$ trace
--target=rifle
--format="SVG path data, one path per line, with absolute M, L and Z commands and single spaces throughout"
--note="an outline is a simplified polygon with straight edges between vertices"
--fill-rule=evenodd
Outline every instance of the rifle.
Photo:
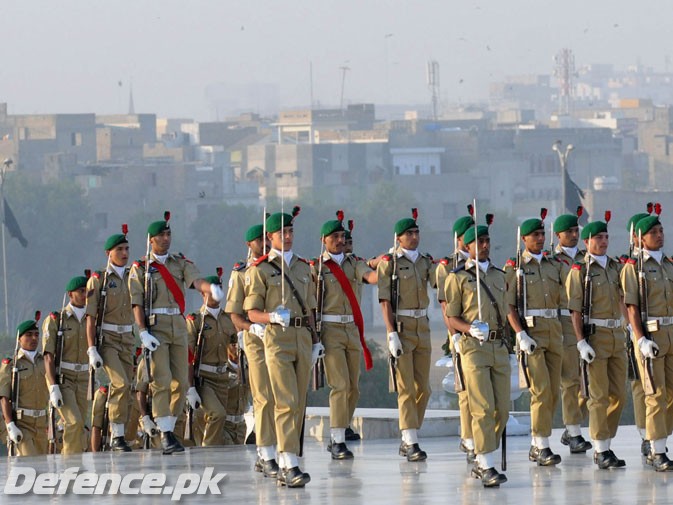
M 325 290 L 323 268 L 323 256 L 325 248 L 324 241 L 324 236 L 322 236 L 316 284 L 317 290 L 316 300 L 317 298 L 317 308 L 315 311 L 315 316 L 316 333 L 320 342 L 321 340 L 322 320 L 322 316 L 324 305 L 324 298 Z M 325 381 L 324 360 L 320 357 L 313 368 L 312 377 L 313 390 L 316 391 L 325 386 Z M 343 211 L 338 211 L 337 216 L 341 222 L 343 219 Z
M 653 331 L 658 331 L 658 321 L 655 320 L 651 323 L 648 319 L 647 290 L 647 282 L 644 267 L 644 259 L 642 243 L 642 235 L 639 231 L 639 242 L 640 244 L 638 256 L 638 268 L 639 308 L 641 320 L 641 325 L 644 337 L 651 341 L 650 330 L 650 325 L 652 323 Z M 656 386 L 654 380 L 654 374 L 652 358 L 643 358 L 643 373 L 641 377 L 644 394 L 648 396 L 652 395 L 656 393 Z M 654 353 L 656 357 L 658 353 L 655 349 Z
M 99 297 L 97 309 L 95 328 L 95 345 L 97 350 L 101 349 L 104 341 L 104 336 L 102 330 L 106 307 L 108 278 L 111 260 L 109 255 L 109 253 Z M 87 391 L 87 401 L 93 401 L 95 389 L 95 376 L 96 372 L 95 368 L 90 366 L 89 371 Z M 123 224 L 121 229 L 125 234 L 128 230 L 127 225 Z
M 462 360 L 460 353 L 456 352 L 454 347 L 452 358 L 454 370 L 454 392 L 459 393 L 465 391 L 465 385 L 464 376 L 462 368 Z M 458 241 L 457 232 L 454 232 L 454 245 L 453 266 L 453 270 L 457 270 L 459 262 Z M 473 212 L 473 207 L 468 204 L 468 209 L 471 215 Z
M 55 383 L 59 385 L 63 384 L 64 379 L 61 370 L 61 364 L 64 341 L 63 336 L 65 329 L 63 326 L 67 295 L 67 291 L 63 297 L 62 306 L 59 318 L 59 322 L 56 335 L 54 360 L 55 378 Z M 56 454 L 56 410 L 50 403 L 48 409 L 48 431 L 47 435 L 48 441 L 48 454 Z
M 584 280 L 582 315 L 582 332 L 584 340 L 589 344 L 589 337 L 595 333 L 595 325 L 590 323 L 590 319 L 592 302 L 592 284 L 590 270 L 591 258 L 587 253 L 586 270 Z M 586 361 L 580 358 L 580 387 L 582 398 L 589 399 L 589 383 L 588 370 Z M 589 238 L 589 250 L 591 247 L 591 235 Z
M 526 296 L 526 287 L 525 274 L 522 265 L 521 229 L 517 226 L 517 243 L 516 266 L 516 310 L 522 327 L 524 331 L 528 332 L 528 320 L 526 316 L 526 307 L 527 303 Z M 517 343 L 517 348 L 516 352 L 519 365 L 518 371 L 519 375 L 519 387 L 529 389 L 531 385 L 526 353 L 521 350 Z
M 632 338 L 633 338 L 631 332 L 629 332 L 626 339 L 627 356 L 628 366 L 627 372 L 629 380 L 633 381 L 640 380 L 640 376 L 637 364 L 635 349 Z M 634 252 L 634 223 L 632 222 L 630 226 L 629 241 L 629 252 L 628 257 L 632 259 Z
M 109 385 L 106 392 L 106 398 L 104 406 L 103 417 L 101 428 L 101 436 L 100 451 L 107 451 L 110 449 L 109 444 L 110 418 L 109 420 L 109 405 L 111 390 L 111 385 Z
M 204 331 L 210 327 L 205 322 L 205 316 L 206 314 L 203 310 L 200 314 L 201 316 L 201 320 L 194 350 L 193 377 L 193 383 L 195 387 L 200 387 L 203 382 L 200 373 L 200 367 L 202 358 L 204 343 Z M 187 401 L 187 410 L 185 426 L 184 437 L 187 440 L 193 440 L 193 430 L 192 430 L 194 414 L 194 410 Z
M 395 329 L 398 333 L 402 331 L 402 322 L 398 320 L 397 312 L 399 297 L 399 278 L 397 272 L 396 236 L 396 234 L 394 234 L 392 253 L 392 263 L 391 288 L 391 298 L 390 303 L 393 316 L 395 323 Z M 396 357 L 389 353 L 389 392 L 393 393 L 398 393 L 397 372 L 397 368 Z
M 147 331 L 150 332 L 151 328 L 156 324 L 156 315 L 152 314 L 152 306 L 153 290 L 151 264 L 151 249 L 150 236 L 148 232 L 147 239 L 147 243 L 145 261 L 144 290 L 144 303 L 145 325 Z M 151 364 L 151 352 L 148 348 L 144 348 L 143 353 L 148 379 L 148 383 L 152 383 Z M 164 211 L 164 220 L 167 222 L 170 218 L 170 211 Z

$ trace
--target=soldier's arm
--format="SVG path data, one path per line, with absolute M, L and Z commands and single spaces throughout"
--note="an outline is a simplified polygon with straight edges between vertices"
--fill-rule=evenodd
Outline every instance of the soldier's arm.
M 245 317 L 240 314 L 234 313 L 229 313 L 230 316 L 233 323 L 237 330 L 241 331 L 242 330 L 247 330 L 251 327 L 251 322 Z
M 246 273 L 245 278 L 245 289 L 246 297 L 244 301 L 243 309 L 247 311 L 248 317 L 252 323 L 269 324 L 269 313 L 265 311 L 266 285 L 262 274 L 259 268 L 255 267 L 250 267 Z
M 390 298 L 391 292 L 392 261 L 388 255 L 385 255 L 382 261 L 380 261 L 377 268 L 378 280 L 377 284 L 378 288 L 378 296 L 385 325 L 388 333 L 397 330 L 395 321 L 392 310 L 392 306 Z
M 449 273 L 445 280 L 445 290 L 446 300 L 444 303 L 444 315 L 448 325 L 452 332 L 456 332 L 469 333 L 470 327 L 470 323 L 464 320 L 462 316 L 463 311 L 462 304 L 462 290 L 459 277 L 453 273 Z
M 623 292 L 623 302 L 625 305 L 629 323 L 631 325 L 633 337 L 637 340 L 644 336 L 643 325 L 640 314 L 639 299 L 639 290 L 637 274 L 635 264 L 631 263 L 627 263 L 622 270 L 620 278 L 620 282 Z
M 87 343 L 88 347 L 94 346 L 96 339 L 96 321 L 98 309 L 98 304 L 100 291 L 99 286 L 98 274 L 94 273 L 88 280 L 87 284 L 86 315 L 86 321 L 85 326 Z
M 144 273 L 140 266 L 140 262 L 136 262 L 132 267 L 129 276 L 128 285 L 131 298 L 131 302 L 133 311 L 134 319 L 140 331 L 146 330 L 146 315 L 144 309 Z
M 9 424 L 13 419 L 11 404 L 8 398 L 3 395 L 0 399 L 0 404 L 5 424 Z
M 583 331 L 583 325 L 582 314 L 584 289 L 583 288 L 581 267 L 573 265 L 573 268 L 567 276 L 565 286 L 568 299 L 568 308 L 571 313 L 571 319 L 576 338 L 579 341 L 584 338 Z
M 56 334 L 58 330 L 57 325 L 50 313 L 50 316 L 45 319 L 43 325 L 43 353 L 44 357 L 46 381 L 48 386 L 51 385 L 56 384 L 55 361 L 55 357 L 53 353 L 55 352 L 55 342 Z
M 246 318 L 243 309 L 243 304 L 245 296 L 243 281 L 244 281 L 243 276 L 240 271 L 233 270 L 229 282 L 229 289 L 227 295 L 227 299 L 225 307 L 225 311 L 230 317 L 237 330 L 248 330 L 251 324 Z
M 516 333 L 523 331 L 523 327 L 520 321 L 518 313 L 515 306 L 509 304 L 509 310 L 507 316 L 509 322 L 512 327 Z

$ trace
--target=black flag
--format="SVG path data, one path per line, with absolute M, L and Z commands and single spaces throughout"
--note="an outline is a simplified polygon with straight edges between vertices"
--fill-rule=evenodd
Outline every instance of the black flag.
M 11 236 L 17 239 L 21 244 L 25 248 L 29 244 L 23 235 L 18 223 L 6 199 L 4 199 L 4 223 Z
M 565 171 L 566 185 L 566 201 L 564 202 L 566 210 L 572 212 L 580 206 L 583 206 L 583 200 L 585 196 L 584 192 L 571 178 L 567 170 Z M 586 211 L 582 216 L 588 221 L 590 217 Z

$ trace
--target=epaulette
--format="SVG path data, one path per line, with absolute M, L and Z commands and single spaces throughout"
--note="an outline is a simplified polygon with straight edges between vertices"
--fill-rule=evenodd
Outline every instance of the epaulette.
M 576 270 L 580 271 L 582 267 L 583 264 L 580 262 L 574 262 L 572 266 L 571 267 L 572 270 Z
M 244 260 L 243 262 L 239 262 L 235 263 L 233 267 L 233 271 L 240 271 L 244 270 L 246 266 L 246 262 Z
M 495 266 L 493 266 L 494 269 L 504 274 L 505 273 L 504 270 L 499 268 Z
M 6 365 L 11 363 L 11 358 L 7 357 L 6 357 L 2 360 L 2 364 Z
M 618 257 L 618 261 L 623 264 L 627 263 L 629 256 L 625 254 L 622 254 L 622 255 Z
M 434 261 L 432 256 L 428 253 L 421 253 L 421 257 L 422 256 L 431 260 L 432 261 Z
M 571 264 L 568 261 L 562 258 L 559 258 L 555 256 L 554 259 L 556 259 L 556 261 L 564 263 L 569 266 Z
M 92 273 L 92 277 L 97 278 L 95 279 L 100 279 L 101 273 L 100 271 L 95 271 Z
M 457 273 L 461 271 L 465 270 L 465 264 L 462 265 L 450 271 L 452 272 L 450 273 Z
M 145 257 L 143 257 L 139 259 L 135 261 L 134 261 L 133 265 L 138 268 L 144 268 L 145 261 Z
M 635 258 L 628 258 L 627 260 L 627 264 L 636 265 L 637 262 Z
M 54 311 L 50 313 L 50 315 L 51 319 L 56 320 L 57 320 L 60 314 L 56 311 Z
M 107 394 L 108 390 L 108 387 L 106 386 L 100 386 L 99 388 L 99 392 L 104 393 L 102 394 Z
M 189 263 L 193 264 L 193 262 L 186 257 L 182 252 L 178 252 L 176 255 L 177 257 L 186 261 Z
M 257 266 L 267 260 L 269 255 L 267 253 L 256 260 L 252 265 L 253 266 Z
M 318 264 L 319 262 L 317 258 L 313 258 L 309 260 L 309 263 L 311 266 L 315 266 L 317 262 Z
M 543 256 L 547 257 L 551 257 L 555 258 L 555 255 L 551 254 L 549 250 L 543 250 L 542 253 Z
M 186 316 L 186 319 L 192 321 L 196 320 L 197 313 L 191 313 Z
M 390 261 L 392 259 L 392 255 L 388 254 L 386 254 L 381 257 L 382 262 L 383 261 Z
M 297 259 L 300 261 L 305 263 L 306 264 L 310 264 L 309 260 L 306 259 L 302 257 L 297 256 Z
M 516 259 L 515 257 L 511 257 L 506 261 L 506 265 L 504 266 L 515 267 L 516 267 Z

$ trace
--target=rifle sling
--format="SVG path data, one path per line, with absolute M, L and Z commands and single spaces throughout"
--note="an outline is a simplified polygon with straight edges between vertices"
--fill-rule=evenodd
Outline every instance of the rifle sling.
M 282 271 L 281 267 L 269 260 L 269 265 L 273 267 L 278 273 L 281 273 L 288 284 L 292 292 L 300 306 L 304 317 L 308 317 L 308 312 L 305 305 L 303 300 L 300 294 L 287 274 Z M 281 258 L 281 262 L 285 260 Z
M 498 331 L 504 330 L 504 326 L 501 314 L 496 300 L 494 296 L 489 288 L 485 282 L 479 282 L 480 286 L 483 288 L 489 299 L 494 309 L 495 309 L 498 326 Z M 465 271 L 475 279 L 476 279 L 476 275 L 473 271 L 465 269 Z M 477 264 L 475 268 L 480 268 Z

